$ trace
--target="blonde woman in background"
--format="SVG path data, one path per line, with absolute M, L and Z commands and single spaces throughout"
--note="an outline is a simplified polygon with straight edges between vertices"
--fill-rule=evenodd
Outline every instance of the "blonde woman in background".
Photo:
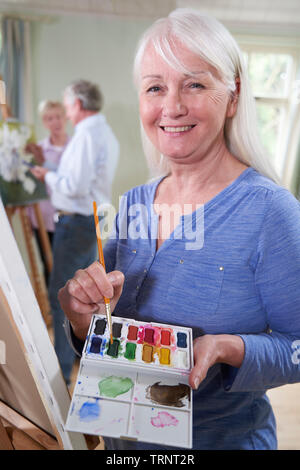
M 26 151 L 34 156 L 36 163 L 50 170 L 55 171 L 58 167 L 60 160 L 69 140 L 69 137 L 66 132 L 66 119 L 64 107 L 59 101 L 52 101 L 48 100 L 40 103 L 38 110 L 44 126 L 49 132 L 48 136 L 36 144 L 34 143 L 27 144 Z M 54 218 L 55 210 L 51 203 L 50 196 L 50 189 L 47 185 L 47 191 L 49 196 L 49 200 L 44 200 L 39 203 L 48 236 L 52 245 L 53 234 L 55 229 Z M 38 233 L 38 226 L 33 208 L 29 208 L 28 211 L 32 226 L 36 235 L 36 239 L 40 249 L 40 253 L 44 268 L 46 284 L 48 285 L 49 275 L 42 248 L 40 244 Z

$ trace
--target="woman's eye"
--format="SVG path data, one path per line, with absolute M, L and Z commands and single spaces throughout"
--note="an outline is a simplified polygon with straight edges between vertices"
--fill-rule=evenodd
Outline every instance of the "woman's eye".
M 193 83 L 189 86 L 192 88 L 196 88 L 197 90 L 197 88 L 201 89 L 205 88 L 203 85 L 197 82 Z
M 150 92 L 154 93 L 160 91 L 160 87 L 158 86 L 153 86 L 147 89 L 148 94 L 149 92 L 152 93 Z

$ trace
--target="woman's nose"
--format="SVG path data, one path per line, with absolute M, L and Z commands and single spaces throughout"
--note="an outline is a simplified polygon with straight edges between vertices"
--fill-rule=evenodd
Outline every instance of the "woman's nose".
M 183 100 L 181 95 L 177 92 L 178 93 L 168 93 L 165 97 L 164 103 L 163 106 L 163 116 L 172 118 L 176 118 L 187 114 L 187 107 Z

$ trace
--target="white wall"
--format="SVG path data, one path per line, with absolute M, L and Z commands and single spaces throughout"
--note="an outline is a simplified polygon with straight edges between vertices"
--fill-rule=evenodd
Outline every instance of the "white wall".
M 141 34 L 154 19 L 135 19 L 131 17 L 91 15 L 86 13 L 57 15 L 55 21 L 49 24 L 42 22 L 32 22 L 33 101 L 35 111 L 40 100 L 45 99 L 60 99 L 64 88 L 71 81 L 77 78 L 85 78 L 98 83 L 103 91 L 105 102 L 103 111 L 116 134 L 121 146 L 120 161 L 113 188 L 113 203 L 117 209 L 119 196 L 132 187 L 145 182 L 149 176 L 141 145 L 139 125 L 137 95 L 133 85 L 132 74 L 132 64 L 136 45 Z M 218 15 L 235 35 L 246 28 L 242 20 L 246 14 L 244 9 L 238 24 L 237 0 L 228 1 L 228 16 L 226 20 L 225 7 Z M 283 33 L 288 20 L 291 20 L 295 5 L 295 0 L 289 0 L 287 12 L 290 16 L 283 15 L 283 25 L 276 26 L 271 21 L 265 33 L 278 29 Z M 36 113 L 35 118 L 35 126 L 38 139 L 43 137 L 45 132 Z M 220 5 L 223 1 L 215 0 L 210 7 Z M 252 32 L 255 28 L 253 20 L 249 27 Z M 295 24 L 300 21 L 299 16 L 295 14 Z M 268 43 L 272 39 L 265 37 L 263 43 Z M 207 1 L 201 1 L 203 9 L 207 5 Z M 235 27 L 229 24 L 236 18 Z M 187 4 L 194 4 L 194 0 L 189 0 Z M 277 3 L 276 7 L 277 15 L 280 10 Z M 262 11 L 258 17 L 262 19 Z
M 104 105 L 103 112 L 114 131 L 120 143 L 121 150 L 120 161 L 113 189 L 113 202 L 118 208 L 118 197 L 125 191 L 132 187 L 145 182 L 148 176 L 148 171 L 142 150 L 139 127 L 137 94 L 134 88 L 132 77 L 132 65 L 136 45 L 141 34 L 152 21 L 124 19 L 82 15 L 67 15 L 58 17 L 56 21 L 51 24 L 34 22 L 32 26 L 32 41 L 33 89 L 34 109 L 36 110 L 40 99 L 61 99 L 63 89 L 71 81 L 78 78 L 88 79 L 99 84 L 104 96 Z M 35 114 L 35 130 L 38 138 L 44 137 L 46 133 L 36 112 Z

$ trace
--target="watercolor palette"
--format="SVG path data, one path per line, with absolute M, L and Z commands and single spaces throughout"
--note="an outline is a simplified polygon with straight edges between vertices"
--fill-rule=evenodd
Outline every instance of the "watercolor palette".
M 192 336 L 191 329 L 178 326 L 139 322 L 129 319 L 113 317 L 113 344 L 110 344 L 110 337 L 105 316 L 94 315 L 90 327 L 81 359 L 79 371 L 66 424 L 66 429 L 78 432 L 186 448 L 192 448 L 192 391 L 188 384 L 188 376 L 193 365 Z
M 191 369 L 192 359 L 192 334 L 191 329 L 177 326 L 153 323 L 139 322 L 129 319 L 117 317 L 112 317 L 113 344 L 110 343 L 110 338 L 109 331 L 105 316 L 94 315 L 89 331 L 88 337 L 83 354 L 87 357 L 111 363 L 119 363 L 123 366 L 148 368 L 153 370 L 164 369 L 176 374 L 180 371 L 180 373 L 188 375 Z

